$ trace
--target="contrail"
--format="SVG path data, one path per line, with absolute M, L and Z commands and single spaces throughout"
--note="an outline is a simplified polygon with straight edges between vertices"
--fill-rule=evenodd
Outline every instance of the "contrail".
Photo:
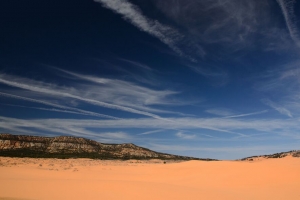
M 144 16 L 140 9 L 135 5 L 126 0 L 93 0 L 96 2 L 101 3 L 103 7 L 107 8 L 123 16 L 123 18 L 141 30 L 157 38 L 168 46 L 181 56 L 184 56 L 184 53 L 176 46 L 176 42 L 180 40 L 183 36 L 176 30 L 168 26 L 162 24 L 155 20 L 149 19 L 148 17 Z
M 227 116 L 222 118 L 234 118 L 248 116 L 262 114 L 268 112 L 268 110 L 265 110 L 257 112 L 243 114 L 237 115 Z
M 287 27 L 289 31 L 290 36 L 296 44 L 299 48 L 300 46 L 300 42 L 299 35 L 295 22 L 294 7 L 295 1 L 293 0 L 277 0 L 278 3 L 283 13 Z
M 112 109 L 120 110 L 133 113 L 151 117 L 158 119 L 164 120 L 163 118 L 157 115 L 147 112 L 142 111 L 127 107 L 113 104 L 100 101 L 92 99 L 85 98 L 80 96 L 69 93 L 63 91 L 55 90 L 50 88 L 40 87 L 37 85 L 27 84 L 24 82 L 19 82 L 7 80 L 7 78 L 3 78 L 4 74 L 0 75 L 0 82 L 7 85 L 20 88 L 27 90 L 33 91 L 61 97 L 66 97 L 75 99 L 86 102 L 91 104 L 100 106 Z
M 82 115 L 90 116 L 103 117 L 103 115 L 96 113 L 94 114 L 96 115 L 86 113 L 73 111 L 67 110 L 63 110 L 52 108 L 45 108 L 37 107 L 25 106 L 9 104 L 4 104 L 0 103 L 2 105 L 10 106 L 14 107 L 18 107 L 32 109 L 48 111 L 57 112 L 66 113 Z M 115 118 L 118 119 L 122 119 L 120 118 Z M 98 116 L 99 115 L 101 116 Z
M 0 92 L 0 95 L 7 97 L 13 98 L 20 99 L 27 101 L 38 103 L 54 107 L 65 109 L 72 110 L 82 114 L 87 115 L 101 117 L 112 119 L 122 119 L 120 118 L 115 117 L 107 115 L 106 115 L 84 110 L 61 105 L 55 104 L 48 102 L 34 99 L 10 94 Z M 63 111 L 66 112 L 68 111 Z M 71 112 L 70 110 L 69 112 Z

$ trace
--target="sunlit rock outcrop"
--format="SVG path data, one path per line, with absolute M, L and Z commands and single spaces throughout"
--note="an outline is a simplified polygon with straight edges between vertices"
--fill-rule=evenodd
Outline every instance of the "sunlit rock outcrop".
M 25 157 L 44 157 L 67 158 L 86 158 L 109 159 L 164 159 L 187 160 L 196 160 L 197 158 L 167 154 L 157 152 L 131 144 L 106 144 L 83 138 L 73 137 L 68 136 L 50 137 L 4 134 L 0 134 L 0 156 Z M 204 160 L 212 160 L 210 159 L 201 159 Z

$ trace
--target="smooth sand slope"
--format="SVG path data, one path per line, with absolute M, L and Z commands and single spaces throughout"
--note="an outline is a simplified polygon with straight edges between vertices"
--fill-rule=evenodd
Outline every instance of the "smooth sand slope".
M 245 199 L 254 200 L 265 200 L 269 199 L 276 200 L 300 200 L 300 158 L 296 158 L 288 157 L 280 159 L 271 159 L 252 161 L 217 161 L 211 162 L 199 161 L 177 162 L 163 164 L 163 161 L 155 160 L 142 162 L 133 160 L 129 161 L 107 161 L 83 159 L 71 159 L 67 160 L 49 159 L 7 158 L 0 157 L 0 200 L 5 199 L 17 200 L 22 199 L 75 199 L 126 199 L 165 199 L 204 199 L 241 200 Z

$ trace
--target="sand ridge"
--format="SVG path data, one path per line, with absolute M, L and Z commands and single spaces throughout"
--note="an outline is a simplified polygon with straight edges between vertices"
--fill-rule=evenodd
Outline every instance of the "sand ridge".
M 67 160 L 53 159 L 11 158 L 0 157 L 0 197 L 32 199 L 130 199 L 223 199 L 273 199 L 277 200 L 282 199 L 296 200 L 300 199 L 300 192 L 298 188 L 300 187 L 300 158 L 294 158 L 290 156 L 279 159 L 261 159 L 257 161 L 189 161 L 183 162 L 167 161 L 166 165 L 162 160 L 141 161 L 137 160 L 120 161 L 118 160 L 111 161 L 84 159 L 65 159 Z

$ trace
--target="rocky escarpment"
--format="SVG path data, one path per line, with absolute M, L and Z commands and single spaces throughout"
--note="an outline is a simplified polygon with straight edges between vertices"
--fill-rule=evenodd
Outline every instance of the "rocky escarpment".
M 199 158 L 186 157 L 162 153 L 157 152 L 131 144 L 106 144 L 83 138 L 73 137 L 68 136 L 50 137 L 5 134 L 0 134 L 0 156 L 23 157 L 41 157 L 64 158 L 87 158 L 110 159 L 164 159 L 187 160 L 194 160 Z M 200 159 L 203 160 L 212 160 L 210 159 Z
M 241 159 L 239 160 L 246 161 L 244 160 L 248 161 L 252 161 L 260 158 L 266 159 L 275 158 L 283 158 L 287 156 L 298 157 L 300 157 L 300 150 L 295 150 L 291 151 L 278 153 L 267 155 L 254 156 L 248 157 Z

